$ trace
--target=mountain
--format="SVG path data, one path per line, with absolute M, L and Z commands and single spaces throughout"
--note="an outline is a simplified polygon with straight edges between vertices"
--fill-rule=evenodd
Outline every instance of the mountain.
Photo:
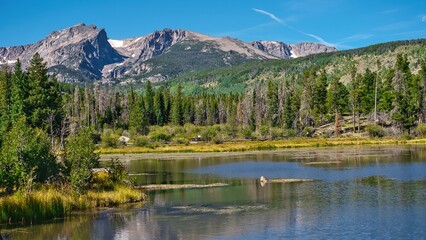
M 164 29 L 153 33 L 146 36 L 122 40 L 114 40 L 110 39 L 109 42 L 120 54 L 126 58 L 124 62 L 113 64 L 106 66 L 103 72 L 105 78 L 114 79 L 138 77 L 147 77 L 152 81 L 157 81 L 162 80 L 179 75 L 184 72 L 197 70 L 201 69 L 235 65 L 251 59 L 276 59 L 276 57 L 270 55 L 253 47 L 249 44 L 236 39 L 226 38 L 218 38 L 183 30 Z
M 47 63 L 50 72 L 56 73 L 59 79 L 69 82 L 82 81 L 88 81 L 101 78 L 103 66 L 116 62 L 124 61 L 124 57 L 111 47 L 108 41 L 107 35 L 104 29 L 99 29 L 93 25 L 78 24 L 69 28 L 53 32 L 45 38 L 33 44 L 14 47 L 0 48 L 0 59 L 2 58 L 9 63 L 13 63 L 19 58 L 25 68 L 28 65 L 29 61 L 37 51 Z
M 313 54 L 328 52 L 333 52 L 338 50 L 336 48 L 327 46 L 322 44 L 314 43 L 308 43 L 290 44 L 286 44 L 281 42 L 273 41 L 255 41 L 250 44 L 254 47 L 259 49 L 264 52 L 276 57 L 286 59 L 291 58 L 304 57 Z
M 181 84 L 184 89 L 186 94 L 192 94 L 206 91 L 211 92 L 236 92 L 243 93 L 249 88 L 255 87 L 259 82 L 270 80 L 280 82 L 284 79 L 291 83 L 295 80 L 300 83 L 303 76 L 304 71 L 313 68 L 325 70 L 328 79 L 338 78 L 345 84 L 351 83 L 352 78 L 351 74 L 354 67 L 357 74 L 364 74 L 367 69 L 376 72 L 380 72 L 383 79 L 395 65 L 398 54 L 402 54 L 407 56 L 410 63 L 409 67 L 413 73 L 417 74 L 426 55 L 426 39 L 419 39 L 415 40 L 411 40 L 383 43 L 362 48 L 342 51 L 330 52 L 326 52 L 307 56 L 302 58 L 262 61 L 256 60 L 240 64 L 235 66 L 190 72 L 169 80 L 169 85 Z M 281 53 L 286 53 L 286 48 L 275 47 L 280 45 L 274 42 L 274 48 L 265 44 L 259 45 L 269 47 L 269 52 L 282 57 Z M 301 50 L 305 49 L 302 43 Z M 297 49 L 291 49 L 296 53 Z
M 169 79 L 190 72 L 206 69 L 211 69 L 228 66 L 234 66 L 248 61 L 285 58 L 294 58 L 316 53 L 335 51 L 336 49 L 319 44 L 311 43 L 303 43 L 294 45 L 270 41 L 259 41 L 251 43 L 247 43 L 240 40 L 227 37 L 213 37 L 189 31 L 166 29 L 144 36 L 120 40 L 108 39 L 106 31 L 93 25 L 78 24 L 69 28 L 53 32 L 43 39 L 33 44 L 11 47 L 0 47 L 0 59 L 12 66 L 19 57 L 24 67 L 28 66 L 31 58 L 37 51 L 46 62 L 50 72 L 55 73 L 60 81 L 69 82 L 82 82 L 99 80 L 113 82 L 139 81 L 143 79 L 149 79 L 154 82 Z

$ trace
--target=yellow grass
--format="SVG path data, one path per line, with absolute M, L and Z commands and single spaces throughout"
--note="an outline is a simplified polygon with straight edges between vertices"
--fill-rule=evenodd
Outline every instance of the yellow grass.
M 165 145 L 154 148 L 140 147 L 136 147 L 132 146 L 120 148 L 101 148 L 99 151 L 100 154 L 115 154 L 138 153 L 168 153 L 191 152 L 224 152 L 262 150 L 266 150 L 292 148 L 319 147 L 332 146 L 355 145 L 375 145 L 398 144 L 426 144 L 426 139 L 417 139 L 407 140 L 395 138 L 385 138 L 381 139 L 365 138 L 326 138 L 328 139 L 320 138 L 294 138 L 296 139 L 281 140 L 253 141 L 227 142 L 221 144 L 205 143 L 201 143 L 186 145 Z
M 39 222 L 51 219 L 62 218 L 68 215 L 73 211 L 76 211 L 99 207 L 109 207 L 121 204 L 144 201 L 147 197 L 142 191 L 129 186 L 116 186 L 114 190 L 108 191 L 92 190 L 83 195 L 76 195 L 69 191 L 59 191 L 53 188 L 44 188 L 27 194 L 17 193 L 11 196 L 0 197 L 0 223 L 30 223 Z

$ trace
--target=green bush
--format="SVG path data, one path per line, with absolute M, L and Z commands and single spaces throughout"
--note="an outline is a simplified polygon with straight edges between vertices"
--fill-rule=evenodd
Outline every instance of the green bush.
M 253 139 L 253 131 L 251 129 L 247 128 L 245 129 L 244 130 L 243 128 L 242 133 L 245 139 Z
M 90 129 L 86 128 L 87 129 L 82 129 L 75 135 L 70 136 L 67 140 L 65 148 L 64 157 L 64 174 L 72 187 L 75 191 L 79 193 L 83 193 L 87 191 L 92 182 L 93 176 L 92 169 L 98 167 L 99 163 L 99 154 L 95 152 L 96 148 L 91 139 L 91 134 Z
M 403 134 L 402 134 L 401 138 L 405 140 L 409 140 L 413 139 L 413 136 L 409 134 L 405 133 Z
M 372 137 L 376 138 L 380 138 L 385 136 L 385 132 L 383 127 L 376 125 L 370 125 L 366 127 L 366 130 L 369 136 Z
M 122 162 L 117 158 L 113 158 L 109 164 L 108 166 L 109 172 L 109 177 L 111 181 L 115 184 L 122 184 L 128 178 L 128 174 Z
M 115 148 L 117 147 L 119 143 L 118 138 L 117 136 L 110 134 L 112 135 L 105 135 L 101 136 L 102 145 L 105 147 Z
M 261 127 L 260 125 L 259 132 L 261 136 L 261 137 L 268 138 L 269 134 L 269 129 L 271 128 L 267 125 L 262 125 Z
M 135 146 L 142 147 L 146 147 L 148 146 L 150 142 L 148 137 L 144 136 L 139 136 L 135 138 L 135 143 L 134 141 Z
M 206 140 L 206 141 L 210 141 L 217 135 L 218 131 L 219 130 L 215 127 L 213 126 L 209 126 L 202 129 L 201 134 L 202 138 Z
M 161 127 L 149 133 L 149 137 L 152 141 L 157 142 L 169 142 L 173 138 L 173 134 L 171 133 L 167 127 Z
M 176 138 L 175 137 L 174 142 L 178 144 L 183 144 L 187 145 L 189 144 L 189 140 L 185 138 Z
M 219 134 L 217 135 L 214 137 L 213 137 L 211 141 L 216 144 L 223 144 L 225 140 L 225 136 L 223 134 Z
M 422 137 L 426 136 L 426 124 L 418 124 L 418 125 L 415 129 L 415 131 L 418 136 L 422 136 Z
M 50 152 L 50 143 L 47 135 L 41 131 L 32 129 L 31 127 L 27 126 L 24 118 L 20 118 L 13 127 L 10 132 L 6 133 L 1 149 L 0 158 L 0 188 L 5 188 L 8 193 L 12 193 L 13 191 L 25 186 L 26 189 L 31 188 L 32 182 L 43 182 L 54 176 L 58 173 L 58 167 L 55 156 Z
M 306 137 L 312 137 L 313 133 L 314 135 L 315 129 L 311 127 L 305 127 L 302 132 L 303 136 Z

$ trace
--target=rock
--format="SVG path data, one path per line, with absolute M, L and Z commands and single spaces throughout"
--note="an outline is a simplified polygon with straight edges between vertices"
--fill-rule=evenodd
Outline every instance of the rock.
M 128 144 L 128 143 L 130 140 L 130 138 L 125 136 L 120 136 L 118 140 L 119 141 L 123 143 Z
M 336 48 L 316 43 L 308 43 L 290 44 L 286 44 L 281 42 L 273 41 L 255 41 L 251 43 L 253 47 L 255 47 L 273 56 L 286 59 L 290 58 L 294 58 L 307 56 L 313 54 L 328 52 L 333 52 L 338 50 Z

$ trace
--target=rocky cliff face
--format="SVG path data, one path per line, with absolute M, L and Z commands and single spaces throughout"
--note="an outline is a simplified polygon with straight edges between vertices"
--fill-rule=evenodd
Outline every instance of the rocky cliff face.
M 102 70 L 105 65 L 117 62 L 121 62 L 125 59 L 109 44 L 105 29 L 99 29 L 93 25 L 88 26 L 80 24 L 63 30 L 53 32 L 45 38 L 31 45 L 20 46 L 14 47 L 0 48 L 0 59 L 2 58 L 9 63 L 12 63 L 19 58 L 25 68 L 34 54 L 38 52 L 47 64 L 51 72 L 57 73 L 58 79 L 64 81 L 72 82 L 79 81 L 87 81 L 102 78 Z
M 251 43 L 252 46 L 257 48 L 269 54 L 279 58 L 285 58 L 283 59 L 302 57 L 314 54 L 326 52 L 330 52 L 337 51 L 337 48 L 327 46 L 322 44 L 314 43 L 307 43 L 291 44 L 289 45 L 281 42 L 271 41 L 256 41 Z
M 338 50 L 334 47 L 327 46 L 322 44 L 315 43 L 311 43 L 303 42 L 305 43 L 293 44 L 290 45 L 292 53 L 298 57 L 302 57 L 318 53 L 333 52 Z
M 213 67 L 227 66 L 239 63 L 241 59 L 274 59 L 275 57 L 256 48 L 254 48 L 249 44 L 236 39 L 228 38 L 218 38 L 183 30 L 164 29 L 153 33 L 146 36 L 122 40 L 116 40 L 110 39 L 109 42 L 119 53 L 126 57 L 125 62 L 116 63 L 106 66 L 103 70 L 103 77 L 109 79 L 125 78 L 131 76 L 135 76 L 158 75 L 155 77 L 151 76 L 151 81 L 157 81 L 162 80 L 188 70 L 195 70 L 203 67 L 198 65 L 210 60 L 204 60 L 201 58 L 215 58 L 216 63 Z M 170 54 L 176 59 L 180 57 L 179 62 L 169 63 L 165 63 L 164 58 L 160 58 L 161 61 L 155 61 L 155 64 L 148 60 L 161 56 L 171 51 L 175 51 Z M 200 61 L 192 61 L 190 69 L 182 65 L 182 62 L 188 62 L 187 56 Z M 167 74 L 161 73 L 160 68 L 167 69 L 176 68 L 176 74 L 171 74 L 166 70 Z M 171 48 L 176 44 L 181 46 L 186 45 L 183 49 L 180 47 Z M 204 68 L 212 67 L 210 64 Z M 234 61 L 237 57 L 238 61 Z
M 164 29 L 145 36 L 121 40 L 108 39 L 107 34 L 104 29 L 100 29 L 93 25 L 78 24 L 69 28 L 53 32 L 45 38 L 33 44 L 21 46 L 0 48 L 0 61 L 13 65 L 19 57 L 24 67 L 28 66 L 29 61 L 37 51 L 46 62 L 50 72 L 55 73 L 59 80 L 67 82 L 106 80 L 138 79 L 147 78 L 156 81 L 163 80 L 190 71 L 209 68 L 234 65 L 250 59 L 271 59 L 300 57 L 315 53 L 335 51 L 336 49 L 319 44 L 311 43 L 304 43 L 293 45 L 272 41 L 260 41 L 249 43 L 228 37 L 222 38 L 209 36 L 184 30 Z
M 279 58 L 283 58 L 286 59 L 291 57 L 291 47 L 285 43 L 273 41 L 255 41 L 251 43 L 253 47 L 257 48 L 264 52 Z

